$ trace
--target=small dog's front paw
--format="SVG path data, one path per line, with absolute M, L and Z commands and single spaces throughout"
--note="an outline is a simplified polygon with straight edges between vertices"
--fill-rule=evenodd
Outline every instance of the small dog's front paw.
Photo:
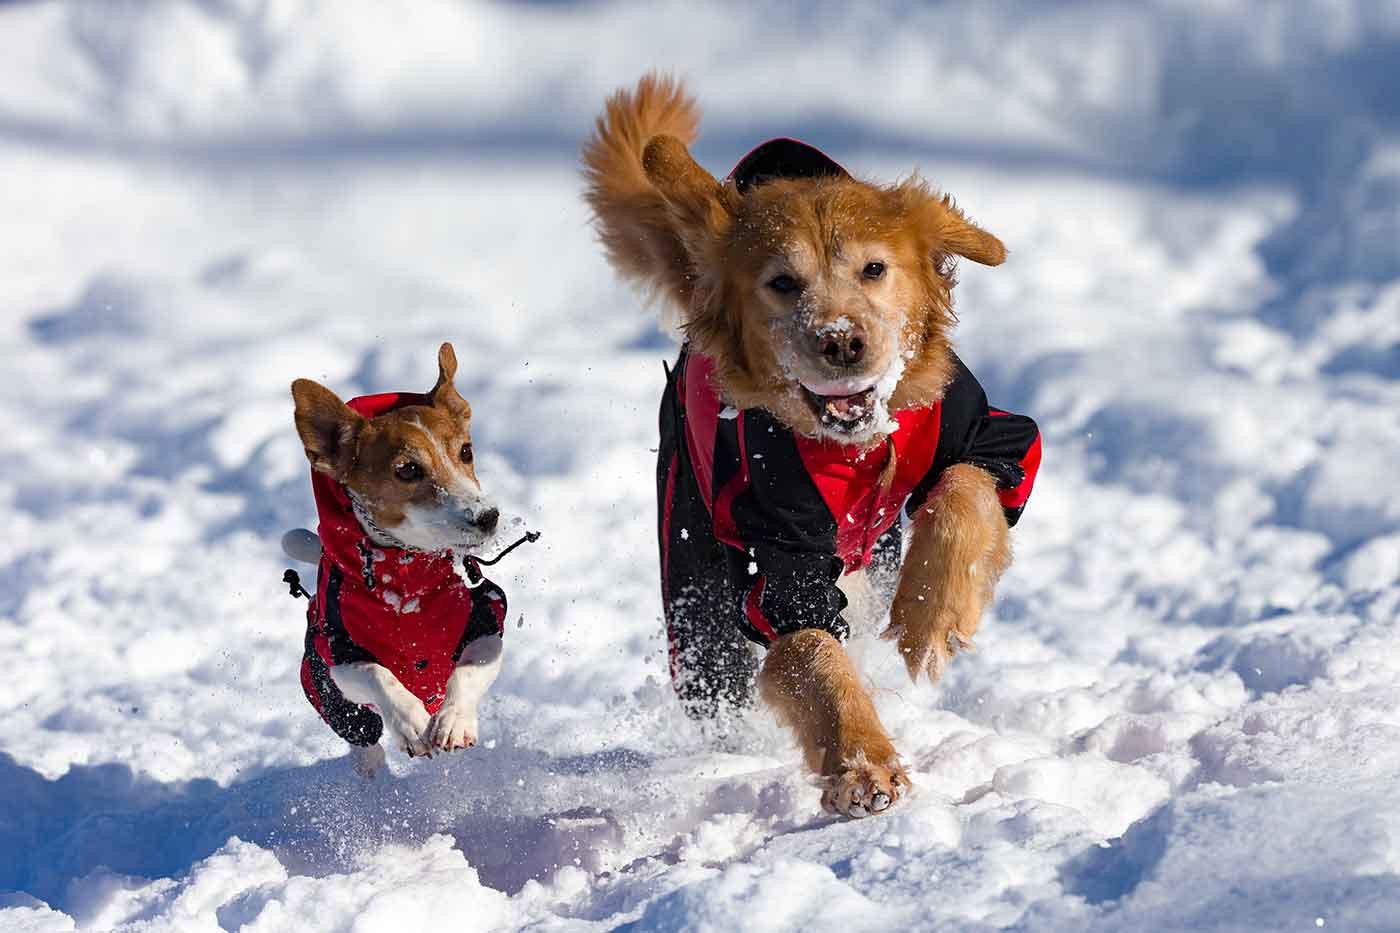
M 424 737 L 425 743 L 434 751 L 450 751 L 469 748 L 475 746 L 479 735 L 478 718 L 475 711 L 468 710 L 456 704 L 444 703 L 428 724 Z
M 409 708 L 396 711 L 392 715 L 383 715 L 386 735 L 396 748 L 411 757 L 431 756 L 432 750 L 425 737 L 430 721 L 429 713 L 419 704 Z
M 885 764 L 872 764 L 861 754 L 855 760 L 844 762 L 841 772 L 823 777 L 825 786 L 822 799 L 823 809 L 851 818 L 860 818 L 884 812 L 902 797 L 911 786 L 908 776 L 896 758 Z

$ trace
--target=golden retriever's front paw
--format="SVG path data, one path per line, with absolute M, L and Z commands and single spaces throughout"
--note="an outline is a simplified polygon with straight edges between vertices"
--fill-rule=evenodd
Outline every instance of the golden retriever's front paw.
M 853 761 L 844 762 L 841 772 L 823 777 L 825 786 L 822 799 L 823 809 L 851 818 L 861 818 L 883 812 L 899 800 L 911 786 L 908 776 L 896 758 L 886 764 L 872 764 L 861 754 Z
M 474 747 L 479 735 L 478 718 L 474 710 L 469 710 L 455 704 L 445 703 L 432 718 L 424 734 L 424 741 L 434 752 L 440 751 L 446 752 Z
M 975 630 L 978 614 L 972 614 L 969 621 L 965 621 L 956 613 L 945 610 L 926 610 L 921 616 L 911 612 L 891 612 L 892 621 L 882 634 L 882 638 L 896 641 L 899 652 L 905 663 L 911 679 L 917 682 L 921 673 L 926 672 L 931 682 L 938 680 L 947 664 L 958 651 L 973 650 L 974 646 L 970 636 L 962 632 Z

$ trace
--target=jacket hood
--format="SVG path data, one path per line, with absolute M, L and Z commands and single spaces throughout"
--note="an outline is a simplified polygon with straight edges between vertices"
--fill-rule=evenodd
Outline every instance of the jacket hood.
M 841 177 L 850 177 L 845 168 L 815 147 L 795 139 L 780 137 L 762 143 L 742 158 L 729 175 L 742 195 L 751 186 L 759 185 L 776 178 Z

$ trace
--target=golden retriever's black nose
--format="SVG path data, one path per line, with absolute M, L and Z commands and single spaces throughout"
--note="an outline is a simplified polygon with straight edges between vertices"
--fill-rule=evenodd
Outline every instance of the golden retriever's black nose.
M 823 334 L 818 337 L 818 348 L 821 355 L 833 366 L 848 367 L 858 364 L 863 358 L 866 348 L 866 341 L 863 329 L 852 324 L 842 331 Z
M 493 507 L 478 513 L 473 523 L 478 529 L 488 533 L 494 531 L 498 523 L 499 517 L 499 510 Z

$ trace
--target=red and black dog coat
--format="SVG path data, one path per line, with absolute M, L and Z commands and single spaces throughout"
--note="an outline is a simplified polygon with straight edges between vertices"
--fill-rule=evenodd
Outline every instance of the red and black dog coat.
M 752 687 L 753 661 L 742 640 L 767 645 L 780 636 L 809 627 L 844 638 L 848 630 L 842 615 L 847 603 L 836 582 L 845 573 L 868 567 L 897 571 L 900 554 L 900 511 L 914 514 L 949 465 L 972 463 L 994 476 L 1008 523 L 1014 525 L 1027 501 L 1041 458 L 1040 434 L 1032 419 L 990 407 L 980 384 L 955 356 L 953 377 L 940 402 L 893 413 L 899 427 L 890 435 L 896 458 L 893 480 L 886 489 L 880 481 L 890 455 L 888 444 L 866 448 L 799 436 L 763 409 L 726 409 L 713 380 L 714 362 L 686 347 L 669 373 L 661 407 L 657 474 L 661 580 L 673 683 L 689 712 L 710 715 L 723 703 L 745 703 Z M 786 138 L 764 144 L 742 160 L 732 176 L 741 190 L 772 177 L 845 173 L 818 150 Z
M 372 709 L 350 702 L 340 692 L 330 675 L 331 666 L 369 661 L 383 665 L 434 714 L 442 704 L 448 680 L 467 645 L 481 637 L 502 635 L 507 605 L 503 591 L 487 579 L 471 587 L 457 574 L 451 552 L 429 553 L 379 545 L 370 539 L 356 518 L 346 487 L 323 473 L 312 470 L 312 485 L 318 512 L 322 552 L 314 598 L 310 601 L 301 682 L 308 699 L 331 728 L 349 744 L 364 746 L 379 742 L 383 721 Z M 351 399 L 347 404 L 362 416 L 372 417 L 403 406 L 430 404 L 428 397 L 410 393 L 388 393 Z

